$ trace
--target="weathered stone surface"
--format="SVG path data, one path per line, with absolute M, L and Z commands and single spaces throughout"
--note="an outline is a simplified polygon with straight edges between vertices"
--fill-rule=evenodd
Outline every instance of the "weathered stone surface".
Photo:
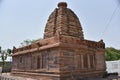
M 45 28 L 44 39 L 28 46 L 23 47 L 15 49 L 17 48 L 14 48 L 13 50 L 14 54 L 12 55 L 13 59 L 13 63 L 12 74 L 14 75 L 28 77 L 34 78 L 40 80 L 74 80 L 72 79 L 76 77 L 78 78 L 97 77 L 102 77 L 104 76 L 106 72 L 105 57 L 105 45 L 103 41 L 104 40 L 99 41 L 99 42 L 87 40 L 84 39 L 84 35 L 83 34 L 81 25 L 78 18 L 73 11 L 68 8 L 66 3 L 63 2 L 58 4 L 58 8 L 55 9 L 49 17 L 48 21 Z

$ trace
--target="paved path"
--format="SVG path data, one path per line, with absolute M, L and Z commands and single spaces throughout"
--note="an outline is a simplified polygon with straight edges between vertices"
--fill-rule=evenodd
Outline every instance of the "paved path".
M 2 73 L 0 76 L 0 80 L 36 80 L 38 79 L 26 78 L 22 77 L 10 76 L 10 73 Z

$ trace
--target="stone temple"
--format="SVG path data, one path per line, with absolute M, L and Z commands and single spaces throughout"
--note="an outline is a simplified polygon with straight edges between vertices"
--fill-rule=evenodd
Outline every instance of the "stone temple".
M 104 77 L 106 73 L 105 54 L 105 45 L 103 41 L 104 40 L 97 41 L 99 42 L 84 39 L 84 35 L 82 29 L 82 27 L 78 18 L 74 12 L 71 9 L 67 8 L 67 3 L 63 2 L 59 2 L 61 3 L 58 3 L 58 8 L 55 9 L 51 14 L 48 19 L 45 29 L 44 34 L 44 38 L 41 40 L 34 43 L 30 45 L 19 48 L 15 48 L 14 47 L 12 56 L 13 60 L 12 75 L 34 78 L 38 80 L 76 80 L 76 78 L 85 78 L 94 77 L 92 78 L 99 77 Z

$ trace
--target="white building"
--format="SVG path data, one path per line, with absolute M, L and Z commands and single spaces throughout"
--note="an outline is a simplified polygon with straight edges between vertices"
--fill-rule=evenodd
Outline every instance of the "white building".
M 120 60 L 116 60 L 118 61 L 106 61 L 107 72 L 109 73 L 113 73 L 116 72 L 120 73 Z

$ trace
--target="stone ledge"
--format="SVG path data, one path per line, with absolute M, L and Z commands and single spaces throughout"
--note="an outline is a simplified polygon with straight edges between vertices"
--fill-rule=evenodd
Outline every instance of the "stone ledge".
M 60 77 L 60 75 L 58 74 L 50 74 L 40 73 L 42 74 L 36 73 L 24 72 L 12 72 L 12 74 L 17 74 L 30 75 L 39 76 L 43 76 L 56 77 Z

